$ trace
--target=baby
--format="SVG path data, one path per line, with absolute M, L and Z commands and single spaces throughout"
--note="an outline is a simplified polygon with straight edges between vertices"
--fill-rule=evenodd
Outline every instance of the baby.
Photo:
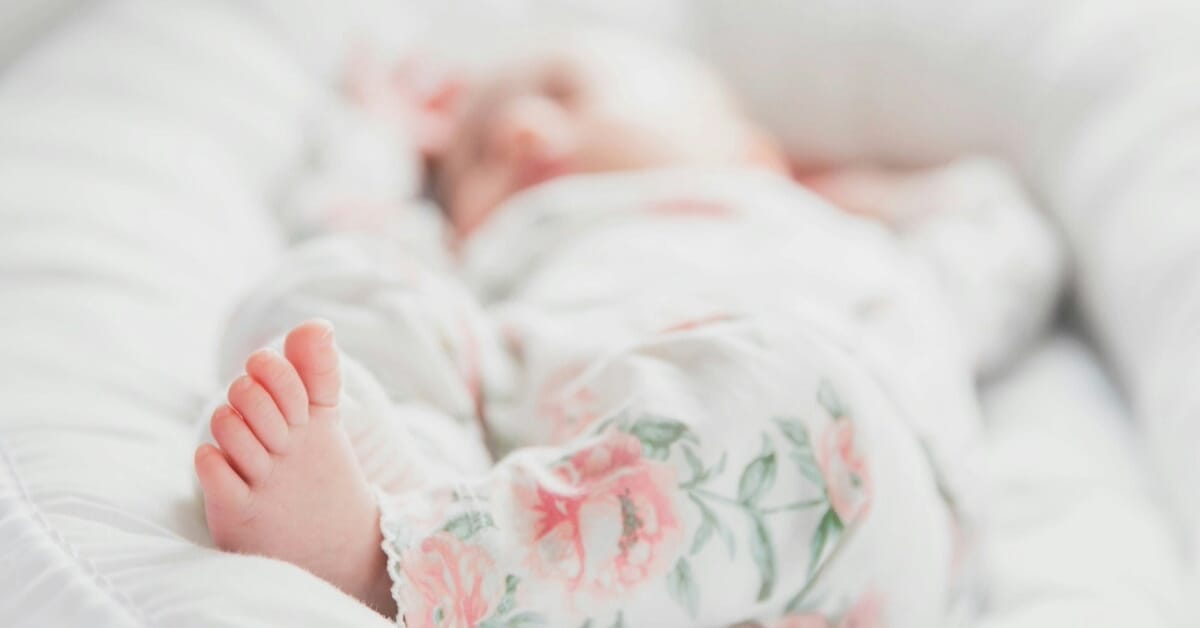
M 252 352 L 210 422 L 215 444 L 201 445 L 194 460 L 216 546 L 293 562 L 406 626 L 938 626 L 953 613 L 972 489 L 968 466 L 977 427 L 973 374 L 998 364 L 1041 323 L 1051 306 L 1059 269 L 1053 242 L 1009 178 L 990 162 L 968 161 L 914 176 L 864 173 L 808 179 L 814 188 L 878 222 L 838 210 L 789 178 L 780 151 L 706 68 L 682 53 L 611 35 L 574 32 L 421 114 L 453 116 L 446 133 L 423 138 L 460 255 L 452 270 L 366 240 L 317 242 L 305 248 L 239 312 L 227 351 L 237 353 L 291 327 L 281 348 Z

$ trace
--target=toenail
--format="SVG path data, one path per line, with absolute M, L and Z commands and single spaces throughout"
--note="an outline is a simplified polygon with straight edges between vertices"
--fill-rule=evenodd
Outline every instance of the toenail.
M 280 362 L 283 359 L 278 352 L 270 349 L 261 349 L 250 356 L 247 361 L 247 370 L 256 370 L 258 375 L 269 377 L 278 372 Z
M 278 357 L 282 357 L 280 353 L 274 349 L 269 347 L 264 347 L 254 352 L 250 357 L 250 359 L 268 359 Z
M 325 319 L 314 319 L 313 322 L 322 329 L 322 333 L 320 339 L 324 340 L 330 338 L 334 331 L 332 323 Z

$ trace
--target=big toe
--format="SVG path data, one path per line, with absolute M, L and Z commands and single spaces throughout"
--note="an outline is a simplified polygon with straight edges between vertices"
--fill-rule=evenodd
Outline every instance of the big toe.
M 294 366 L 304 384 L 311 405 L 331 408 L 337 406 L 341 385 L 338 353 L 334 343 L 333 326 L 326 321 L 314 320 L 302 324 L 291 331 L 285 340 L 285 355 Z

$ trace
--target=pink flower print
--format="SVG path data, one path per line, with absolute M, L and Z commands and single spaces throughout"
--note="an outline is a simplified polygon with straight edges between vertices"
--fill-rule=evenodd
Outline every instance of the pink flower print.
M 844 615 L 839 623 L 837 628 L 879 628 L 883 627 L 882 612 L 882 598 L 877 594 L 872 593 L 863 597 Z
M 813 613 L 805 613 L 807 614 L 785 616 L 779 621 L 773 624 L 771 628 L 830 628 L 830 624 L 824 616 Z
M 420 545 L 404 555 L 400 569 L 409 586 L 402 587 L 405 623 L 412 628 L 470 628 L 486 617 L 503 594 L 503 586 L 495 572 L 493 560 L 483 548 L 465 543 L 450 533 L 440 532 L 422 541 Z
M 673 466 L 643 458 L 639 439 L 617 431 L 601 442 L 579 452 L 553 472 L 564 486 L 549 487 L 550 482 L 535 484 L 517 496 L 526 513 L 531 573 L 536 577 L 561 587 L 573 603 L 579 593 L 587 600 L 604 600 L 619 596 L 667 573 L 676 557 L 683 533 L 670 490 L 677 484 Z
M 565 442 L 580 434 L 597 419 L 598 414 L 595 394 L 588 388 L 577 383 L 579 375 L 585 370 L 583 366 L 573 365 L 551 373 L 542 385 L 538 399 L 538 416 L 549 423 L 550 436 L 548 441 L 552 444 Z
M 858 447 L 854 424 L 850 419 L 840 418 L 832 423 L 822 435 L 816 454 L 818 464 L 825 479 L 829 498 L 833 510 L 845 525 L 865 516 L 870 506 L 872 488 L 867 460 Z

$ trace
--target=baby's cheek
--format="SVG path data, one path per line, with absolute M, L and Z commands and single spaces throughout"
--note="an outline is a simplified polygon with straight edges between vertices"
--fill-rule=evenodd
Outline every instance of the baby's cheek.
M 505 198 L 505 192 L 500 180 L 496 177 L 487 173 L 473 173 L 461 177 L 451 184 L 452 192 L 449 196 L 448 214 L 455 229 L 462 237 L 468 235 L 483 224 Z
M 610 123 L 598 125 L 585 135 L 579 146 L 575 164 L 578 170 L 586 172 L 627 171 L 670 165 L 676 160 L 671 159 L 672 147 L 653 130 L 648 129 L 632 128 L 625 124 Z
M 590 134 L 590 156 L 597 165 L 596 170 L 636 170 L 662 167 L 699 165 L 725 161 L 720 140 L 707 136 L 716 131 L 697 134 L 686 127 L 680 128 L 656 118 L 653 124 L 648 121 L 609 121 Z

